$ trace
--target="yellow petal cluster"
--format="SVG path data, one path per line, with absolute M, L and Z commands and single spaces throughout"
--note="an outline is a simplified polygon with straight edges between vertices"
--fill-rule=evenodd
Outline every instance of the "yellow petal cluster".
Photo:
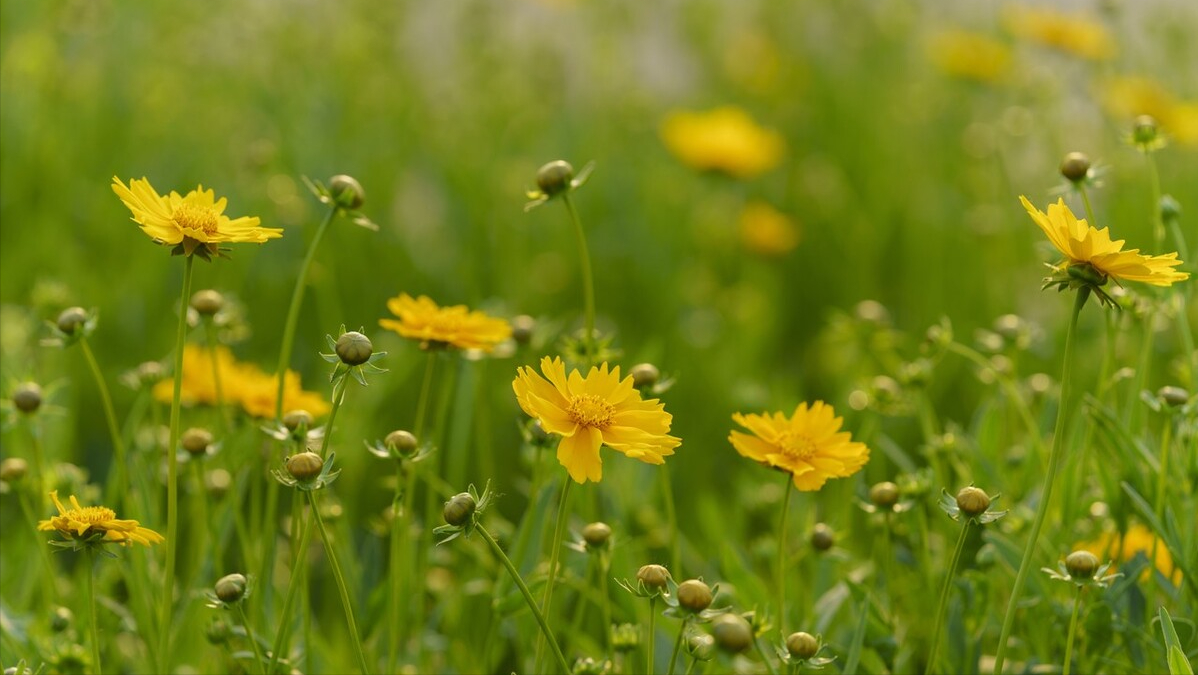
M 403 292 L 399 296 L 389 299 L 387 304 L 388 310 L 399 319 L 380 319 L 379 325 L 404 337 L 421 341 L 424 346 L 450 346 L 462 349 L 477 349 L 488 353 L 498 344 L 511 336 L 511 326 L 505 319 L 491 317 L 480 311 L 471 311 L 464 305 L 441 307 L 426 296 L 413 297 Z
M 161 535 L 154 531 L 140 526 L 137 520 L 119 520 L 111 509 L 101 506 L 82 507 L 74 495 L 69 498 L 71 508 L 67 508 L 61 503 L 56 490 L 49 493 L 59 513 L 48 520 L 41 520 L 38 525 L 38 531 L 57 531 L 66 538 L 83 540 L 92 537 L 95 533 L 102 532 L 104 544 L 110 542 L 126 546 L 136 543 L 148 546 L 165 541 Z
M 146 178 L 130 180 L 128 186 L 114 175 L 112 189 L 133 214 L 132 218 L 155 242 L 167 245 L 176 245 L 188 240 L 204 244 L 237 243 L 241 242 L 260 243 L 282 236 L 282 229 L 260 227 L 260 219 L 256 217 L 242 217 L 231 219 L 224 214 L 227 201 L 224 197 L 217 200 L 213 190 L 204 190 L 201 184 L 184 197 L 173 191 L 165 196 L 159 194 Z
M 228 348 L 220 346 L 213 350 L 200 346 L 189 344 L 184 347 L 181 399 L 185 405 L 215 405 L 217 400 L 213 361 L 219 374 L 224 404 L 238 405 L 249 415 L 260 418 L 269 418 L 275 415 L 277 395 L 277 379 L 275 375 L 265 373 L 255 364 L 237 361 Z M 284 377 L 284 410 L 304 409 L 316 417 L 327 414 L 331 406 L 323 395 L 303 390 L 298 373 L 289 370 Z M 166 379 L 155 384 L 153 391 L 156 400 L 170 404 L 173 394 L 174 379 Z
M 973 80 L 985 83 L 993 83 L 1006 77 L 1010 71 L 1012 60 L 1011 50 L 1007 45 L 984 34 L 960 30 L 951 30 L 934 34 L 928 44 L 928 56 L 932 63 L 942 72 L 949 76 Z
M 661 127 L 660 134 L 667 149 L 684 163 L 698 170 L 721 172 L 736 178 L 750 178 L 769 170 L 778 165 L 785 153 L 785 142 L 779 133 L 759 126 L 742 108 L 725 106 L 706 112 L 677 111 L 667 116 Z
M 605 445 L 630 457 L 651 464 L 664 464 L 664 457 L 672 455 L 681 442 L 679 438 L 668 435 L 673 418 L 657 399 L 642 400 L 631 375 L 621 379 L 619 366 L 609 370 L 607 363 L 592 368 L 584 378 L 576 369 L 567 374 L 562 359 L 545 357 L 539 363 L 543 377 L 531 367 L 521 367 L 512 385 L 519 405 L 528 415 L 538 420 L 545 431 L 562 437 L 557 450 L 557 458 L 576 482 L 600 481 L 602 477 L 601 446 Z
M 1063 12 L 1052 8 L 1012 5 L 1003 18 L 1013 36 L 1089 60 L 1099 61 L 1113 58 L 1116 53 L 1114 39 L 1104 25 L 1097 20 L 1084 14 Z
M 1126 563 L 1141 552 L 1164 577 L 1169 579 L 1176 585 L 1180 585 L 1182 578 L 1182 572 L 1175 567 L 1171 556 L 1164 542 L 1160 540 L 1144 525 L 1137 523 L 1130 526 L 1122 535 L 1115 531 L 1105 531 L 1093 540 L 1077 544 L 1074 548 L 1091 552 L 1103 562 L 1110 560 L 1114 563 L 1110 571 L 1115 573 L 1117 563 Z M 1151 567 L 1143 572 L 1142 579 L 1147 580 L 1151 575 Z
M 745 248 L 754 253 L 765 256 L 781 256 L 793 250 L 800 242 L 800 233 L 798 227 L 791 218 L 764 202 L 755 201 L 747 204 L 738 218 L 738 231 L 741 241 Z
M 1021 203 L 1052 244 L 1067 259 L 1060 265 L 1062 269 L 1070 265 L 1086 263 L 1110 277 L 1120 280 L 1137 281 L 1159 286 L 1167 286 L 1188 278 L 1189 274 L 1172 269 L 1182 264 L 1175 252 L 1164 255 L 1152 256 L 1141 254 L 1138 249 L 1123 250 L 1124 240 L 1111 240 L 1108 228 L 1097 229 L 1089 225 L 1085 219 L 1077 219 L 1061 198 L 1054 204 L 1049 204 L 1047 213 L 1041 212 L 1025 197 L 1020 196 Z
M 833 408 L 819 400 L 812 404 L 800 403 L 790 418 L 781 412 L 757 414 L 733 414 L 732 420 L 753 433 L 749 434 L 734 430 L 730 432 L 729 440 L 739 454 L 768 466 L 790 473 L 795 486 L 802 491 L 819 490 L 829 478 L 847 477 L 861 469 L 869 461 L 870 451 L 864 443 L 851 441 L 851 433 L 840 431 L 844 419 L 835 416 Z

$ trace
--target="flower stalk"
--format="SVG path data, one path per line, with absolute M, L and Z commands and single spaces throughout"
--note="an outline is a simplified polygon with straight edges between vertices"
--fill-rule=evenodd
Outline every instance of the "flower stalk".
M 587 366 L 594 365 L 597 361 L 597 354 L 594 331 L 595 327 L 595 297 L 593 276 L 590 257 L 585 232 L 580 219 L 568 192 L 564 192 L 562 196 L 562 201 L 568 212 L 575 230 L 584 289 L 584 337 L 585 351 L 587 358 Z
M 1072 614 L 1069 628 L 1063 665 L 1062 675 L 1070 675 L 1071 669 L 1073 645 L 1074 646 L 1081 602 L 1081 596 L 1084 586 L 1077 583 Z
M 105 499 L 105 503 L 113 503 L 119 506 L 118 500 L 122 500 L 125 492 L 127 464 L 124 441 L 116 417 L 111 395 L 90 345 L 85 331 L 79 331 L 79 342 L 100 394 L 102 405 L 114 452 L 114 481 L 110 483 Z
M 551 546 L 548 574 L 541 610 L 545 616 L 550 616 L 550 609 L 556 581 L 557 571 L 564 535 L 565 527 L 568 517 L 567 507 L 570 490 L 573 481 L 568 473 L 564 478 L 558 506 L 554 534 Z M 543 654 L 544 640 L 538 640 L 535 662 L 536 671 L 540 672 L 541 659 Z
M 316 501 L 316 494 L 313 490 L 307 493 L 311 513 L 321 537 L 331 569 L 339 591 L 349 631 L 351 635 L 360 670 L 365 675 L 368 671 L 368 666 L 365 658 L 350 599 L 343 573 Z
M 943 628 L 949 593 L 954 575 L 958 566 L 970 526 L 973 518 L 964 518 L 961 530 L 950 565 L 946 570 L 945 579 L 943 584 L 937 609 L 935 626 L 931 642 L 930 652 L 926 666 L 925 673 L 930 675 L 935 669 Z
M 793 491 L 791 485 L 792 479 L 788 472 L 784 477 L 784 497 L 778 533 L 777 575 L 776 577 L 778 589 L 779 617 L 778 622 L 781 635 L 785 638 L 788 634 L 785 628 L 787 619 L 786 612 L 786 590 L 785 577 L 787 521 L 791 496 Z
M 98 616 L 96 607 L 95 588 L 95 546 L 87 546 L 85 558 L 87 569 L 86 575 L 87 579 L 87 594 L 91 639 L 92 657 L 95 675 L 101 675 L 102 671 L 101 663 L 98 624 Z

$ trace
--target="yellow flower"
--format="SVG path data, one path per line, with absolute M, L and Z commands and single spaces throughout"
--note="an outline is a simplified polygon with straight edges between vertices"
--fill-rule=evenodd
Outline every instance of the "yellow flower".
M 780 256 L 790 252 L 798 245 L 800 237 L 798 228 L 789 217 L 763 202 L 752 202 L 746 206 L 739 217 L 738 230 L 743 245 L 752 252 L 767 256 Z
M 1138 523 L 1130 526 L 1120 538 L 1120 533 L 1113 531 L 1103 532 L 1094 540 L 1077 544 L 1074 548 L 1091 552 L 1104 561 L 1111 560 L 1115 563 L 1128 562 L 1139 553 L 1143 553 L 1146 558 L 1155 565 L 1157 570 L 1176 585 L 1181 584 L 1182 572 L 1175 568 L 1170 554 L 1164 542 L 1157 539 L 1147 527 Z M 1151 567 L 1143 572 L 1141 579 L 1146 580 L 1150 577 Z M 1156 551 L 1155 560 L 1152 559 L 1154 546 Z M 1112 564 L 1111 573 L 1116 572 L 1116 567 Z
M 232 220 L 224 214 L 226 198 L 216 200 L 213 189 L 205 190 L 201 185 L 183 197 L 173 191 L 167 196 L 159 195 L 147 179 L 131 179 L 128 187 L 114 175 L 112 189 L 133 214 L 133 220 L 157 243 L 179 247 L 178 251 L 190 256 L 199 247 L 202 258 L 218 252 L 220 243 L 259 243 L 282 236 L 282 229 L 259 227 L 259 217 L 240 217 Z
M 1105 277 L 1112 277 L 1118 280 L 1138 281 L 1159 286 L 1166 286 L 1187 279 L 1189 274 L 1171 269 L 1182 264 L 1176 253 L 1154 256 L 1141 255 L 1138 249 L 1123 251 L 1124 240 L 1112 240 L 1107 227 L 1099 230 L 1089 225 L 1086 220 L 1076 218 L 1062 199 L 1048 206 L 1047 215 L 1034 207 L 1026 197 L 1020 196 L 1023 206 L 1055 247 L 1066 259 L 1054 269 L 1061 271 L 1073 265 L 1088 265 Z
M 1098 21 L 1084 15 L 1067 13 L 1048 8 L 1012 7 L 1004 17 L 1009 30 L 1017 37 L 1087 59 L 1098 61 L 1113 58 L 1115 54 L 1114 40 L 1108 30 Z
M 983 34 L 957 30 L 952 30 L 935 34 L 928 45 L 928 55 L 933 64 L 940 70 L 947 75 L 989 83 L 995 82 L 1005 77 L 1009 72 L 1012 60 L 1010 50 L 1007 45 Z
M 147 528 L 140 527 L 137 520 L 118 520 L 111 509 L 101 506 L 82 507 L 74 495 L 70 497 L 72 509 L 66 509 L 59 500 L 56 490 L 49 493 L 60 515 L 39 522 L 38 531 L 57 531 L 66 538 L 78 540 L 88 539 L 98 533 L 102 533 L 102 543 L 111 542 L 126 546 L 137 543 L 147 546 L 163 542 L 164 538 L 156 532 Z
M 667 148 L 683 162 L 696 169 L 722 172 L 737 178 L 750 178 L 773 168 L 781 161 L 785 148 L 785 143 L 781 135 L 774 131 L 758 126 L 744 110 L 731 106 L 724 106 L 705 113 L 680 111 L 670 114 L 663 122 L 660 133 Z
M 234 391 L 237 401 L 246 413 L 253 417 L 262 418 L 273 418 L 275 414 L 278 389 L 277 375 L 265 373 L 256 367 L 248 364 L 241 369 L 239 376 L 234 381 Z M 330 405 L 327 398 L 320 394 L 303 390 L 298 373 L 288 370 L 284 377 L 283 411 L 301 410 L 309 412 L 313 417 L 321 417 L 330 411 Z
M 215 357 L 226 402 L 231 402 L 230 385 L 239 375 L 239 365 L 228 348 L 221 345 L 214 350 L 188 343 L 184 348 L 183 361 L 183 371 L 184 375 L 181 388 L 181 401 L 186 405 L 213 405 L 216 401 L 216 390 L 212 362 Z M 172 402 L 174 381 L 171 377 L 156 383 L 153 390 L 154 397 L 160 402 L 167 403 Z
M 833 408 L 820 401 L 799 404 L 789 419 L 781 411 L 770 414 L 733 414 L 732 419 L 738 424 L 750 430 L 752 435 L 733 430 L 728 438 L 739 454 L 771 467 L 790 473 L 797 488 L 804 491 L 819 490 L 829 478 L 850 476 L 862 468 L 869 459 L 870 451 L 863 443 L 851 441 L 851 433 L 840 431 L 843 419 L 835 416 Z
M 388 300 L 387 307 L 400 320 L 384 319 L 379 320 L 380 326 L 394 331 L 403 337 L 420 340 L 423 348 L 450 346 L 462 349 L 479 349 L 488 353 L 499 343 L 511 336 L 511 325 L 505 320 L 491 317 L 480 311 L 471 311 L 464 305 L 441 307 L 424 295 L 414 299 L 405 292 Z
M 651 464 L 663 464 L 665 456 L 673 455 L 681 440 L 668 434 L 672 418 L 657 399 L 642 400 L 631 375 L 621 380 L 619 367 L 609 370 L 607 363 L 592 368 L 584 379 L 576 369 L 567 376 L 562 359 L 543 357 L 540 365 L 544 378 L 529 367 L 520 367 L 512 386 L 520 406 L 527 414 L 539 420 L 544 430 L 562 436 L 557 451 L 557 458 L 576 482 L 598 481 L 602 478 L 600 447 L 605 445 L 630 457 Z
M 1104 108 L 1112 117 L 1125 121 L 1140 115 L 1150 115 L 1156 119 L 1170 139 L 1183 146 L 1198 147 L 1198 100 L 1180 100 L 1160 83 L 1150 78 L 1130 76 L 1117 76 L 1103 80 L 1100 86 L 1100 93 Z
M 214 351 L 198 345 L 189 344 L 184 346 L 181 400 L 187 405 L 215 405 L 217 400 L 212 360 L 216 358 L 225 404 L 241 406 L 245 412 L 254 417 L 269 418 L 274 416 L 277 393 L 277 379 L 275 375 L 265 373 L 255 364 L 238 362 L 226 346 L 219 346 Z M 303 390 L 298 373 L 288 370 L 284 378 L 284 410 L 305 409 L 316 418 L 325 414 L 331 409 L 328 401 L 321 395 Z M 174 381 L 169 378 L 154 384 L 153 395 L 159 402 L 168 403 L 172 401 Z

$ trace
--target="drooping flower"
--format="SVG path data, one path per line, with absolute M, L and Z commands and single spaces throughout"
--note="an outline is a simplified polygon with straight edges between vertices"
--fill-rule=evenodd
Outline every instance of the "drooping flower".
M 743 109 L 732 106 L 724 106 L 705 112 L 674 112 L 666 118 L 661 127 L 661 136 L 667 148 L 684 163 L 698 170 L 721 172 L 735 178 L 751 178 L 775 167 L 782 159 L 785 149 L 785 142 L 779 133 L 759 126 Z
M 1133 559 L 1138 553 L 1142 553 L 1163 576 L 1177 585 L 1181 584 L 1182 576 L 1181 570 L 1175 567 L 1173 560 L 1164 542 L 1160 540 L 1144 525 L 1135 522 L 1121 535 L 1116 531 L 1103 531 L 1095 539 L 1077 544 L 1074 548 L 1090 552 L 1104 560 L 1110 559 L 1116 563 L 1125 563 Z M 1151 574 L 1151 566 L 1142 573 L 1142 579 L 1147 579 Z M 1116 571 L 1116 566 L 1112 565 L 1110 572 Z
M 539 363 L 543 377 L 531 367 L 520 367 L 512 386 L 520 406 L 528 415 L 539 420 L 545 431 L 562 437 L 557 449 L 557 458 L 576 482 L 599 481 L 602 476 L 600 448 L 605 445 L 630 457 L 651 464 L 663 464 L 666 456 L 672 455 L 682 440 L 669 434 L 672 417 L 657 399 L 642 400 L 631 375 L 621 379 L 619 366 L 609 370 L 607 363 L 592 368 L 584 378 L 576 369 L 567 375 L 562 359 L 545 357 Z
M 1053 268 L 1057 275 L 1049 278 L 1046 286 L 1069 286 L 1088 285 L 1105 303 L 1110 301 L 1100 287 L 1109 279 L 1136 281 L 1158 286 L 1168 286 L 1188 278 L 1190 274 L 1172 269 L 1182 264 L 1176 252 L 1155 256 L 1141 254 L 1138 249 L 1123 250 L 1124 240 L 1111 240 L 1108 228 L 1096 229 L 1084 219 L 1077 219 L 1062 199 L 1048 206 L 1047 214 L 1038 210 L 1026 197 L 1020 196 L 1021 202 L 1028 213 L 1065 259 Z
M 763 256 L 776 257 L 786 255 L 798 245 L 800 238 L 799 229 L 791 218 L 764 202 L 750 202 L 741 213 L 738 220 L 738 231 L 742 243 L 749 251 Z
M 1003 18 L 1013 36 L 1089 60 L 1099 61 L 1114 58 L 1116 51 L 1113 37 L 1104 25 L 1092 17 L 1078 13 L 1070 13 L 1048 8 L 1012 5 Z
M 68 510 L 60 501 L 56 490 L 49 493 L 59 513 L 48 520 L 41 520 L 38 525 L 38 531 L 58 531 L 64 538 L 78 542 L 88 541 L 94 543 L 115 543 L 126 546 L 137 543 L 147 546 L 163 542 L 164 538 L 155 531 L 140 526 L 137 520 L 119 520 L 111 509 L 101 506 L 82 507 L 74 495 L 69 498 L 72 507 Z
M 142 230 L 157 243 L 174 246 L 173 254 L 189 255 L 198 252 L 201 257 L 208 258 L 213 254 L 219 254 L 221 243 L 260 243 L 282 236 L 282 229 L 260 227 L 259 217 L 240 217 L 232 219 L 224 214 L 227 201 L 224 197 L 216 200 L 214 190 L 204 190 L 202 184 L 183 197 L 174 191 L 165 196 L 158 194 L 147 179 L 131 179 L 128 186 L 114 175 L 112 189 L 133 214 L 132 219 L 140 225 Z
M 1007 76 L 1010 71 L 1012 60 L 1011 51 L 1007 45 L 984 34 L 960 30 L 952 30 L 938 33 L 932 37 L 928 44 L 928 56 L 932 63 L 942 72 L 951 76 L 986 83 L 993 83 Z
M 850 432 L 840 431 L 844 419 L 835 416 L 833 408 L 819 400 L 812 404 L 800 403 L 790 418 L 781 412 L 757 414 L 733 414 L 734 421 L 752 432 L 748 434 L 733 430 L 728 439 L 740 454 L 770 467 L 791 473 L 795 487 L 803 491 L 819 490 L 829 478 L 847 477 L 861 469 L 869 459 L 870 451 L 864 443 L 852 441 Z
M 479 349 L 488 353 L 498 344 L 511 336 L 511 327 L 507 320 L 491 317 L 480 311 L 471 311 L 464 305 L 441 307 L 426 296 L 412 297 L 405 292 L 387 301 L 388 308 L 398 319 L 380 319 L 380 326 L 394 331 L 403 337 L 419 340 L 424 349 L 448 346 L 464 349 Z

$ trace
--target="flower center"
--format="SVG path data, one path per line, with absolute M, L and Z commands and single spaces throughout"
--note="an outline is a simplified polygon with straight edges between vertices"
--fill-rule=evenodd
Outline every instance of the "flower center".
M 816 453 L 817 445 L 811 437 L 805 434 L 798 433 L 791 431 L 785 431 L 780 436 L 779 441 L 783 454 L 790 458 L 802 460 L 808 460 Z
M 101 524 L 115 519 L 115 512 L 106 507 L 96 506 L 92 506 L 77 510 L 72 510 L 63 515 L 72 520 L 90 524 Z
M 582 394 L 572 398 L 566 412 L 570 419 L 580 426 L 604 429 L 611 424 L 614 413 L 614 408 L 611 404 L 599 397 L 591 394 Z
M 172 214 L 172 218 L 177 226 L 181 229 L 199 230 L 209 235 L 216 233 L 218 228 L 218 217 L 212 209 L 184 202 L 178 205 Z

